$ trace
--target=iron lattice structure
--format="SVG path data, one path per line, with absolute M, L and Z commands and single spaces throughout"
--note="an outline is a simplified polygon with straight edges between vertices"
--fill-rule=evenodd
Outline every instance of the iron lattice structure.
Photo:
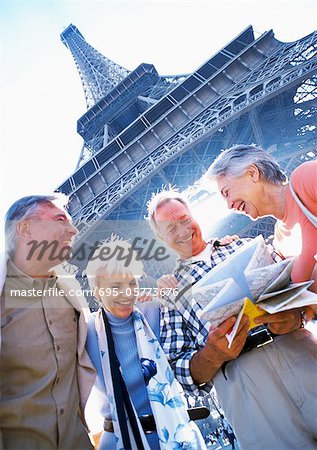
M 105 93 L 113 89 L 116 85 L 127 77 L 130 72 L 107 58 L 100 53 L 86 42 L 84 38 L 78 29 L 74 25 L 70 25 L 61 35 L 61 39 L 63 43 L 71 52 L 74 58 L 76 66 L 80 76 L 84 90 L 87 107 L 88 109 L 104 97 Z
M 120 222 L 120 234 L 130 238 L 132 221 L 144 222 L 147 200 L 163 185 L 175 185 L 197 200 L 200 194 L 189 189 L 201 176 L 221 150 L 237 143 L 255 143 L 272 152 L 288 175 L 302 161 L 316 158 L 317 64 L 317 31 L 290 44 L 277 41 L 272 30 L 264 33 L 256 39 L 251 25 L 190 75 L 160 76 L 152 64 L 142 64 L 131 72 L 108 60 L 88 44 L 75 26 L 71 25 L 61 34 L 63 42 L 71 51 L 83 83 L 88 109 L 78 121 L 78 131 L 85 141 L 77 170 L 57 189 L 71 197 L 70 211 L 79 230 L 77 245 L 84 241 L 92 243 L 105 238 L 115 229 L 115 224 Z M 233 215 L 218 224 L 217 235 L 237 233 L 241 235 L 255 236 L 261 233 L 266 237 L 273 233 L 274 220 L 268 219 L 252 222 L 244 216 Z M 154 279 L 171 269 L 167 264 L 149 264 L 146 270 Z M 144 236 L 151 235 L 145 224 Z

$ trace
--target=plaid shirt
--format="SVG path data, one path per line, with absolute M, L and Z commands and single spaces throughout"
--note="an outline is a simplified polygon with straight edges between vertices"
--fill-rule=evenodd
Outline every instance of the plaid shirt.
M 177 378 L 185 390 L 190 392 L 195 395 L 202 395 L 210 392 L 212 386 L 212 382 L 197 386 L 194 382 L 191 376 L 189 367 L 190 361 L 195 353 L 203 348 L 207 339 L 209 330 L 208 321 L 202 318 L 201 312 L 204 306 L 199 304 L 198 301 L 191 297 L 185 301 L 175 303 L 175 297 L 165 297 L 161 307 L 161 343 L 168 359 L 172 367 Z M 187 286 L 195 283 L 200 280 L 203 276 L 224 260 L 237 249 L 251 240 L 248 238 L 237 240 L 228 245 L 222 246 L 215 246 L 215 239 L 207 243 L 207 247 L 210 251 L 210 262 L 194 260 L 178 260 L 173 273 L 181 286 Z M 272 249 L 272 256 L 274 260 L 280 259 Z

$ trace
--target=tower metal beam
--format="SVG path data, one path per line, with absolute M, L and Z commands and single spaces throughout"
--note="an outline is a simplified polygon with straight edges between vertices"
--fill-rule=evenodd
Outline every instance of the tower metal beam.
M 168 181 L 184 190 L 202 174 L 221 149 L 235 143 L 257 143 L 271 149 L 276 148 L 277 156 L 283 158 L 284 153 L 291 153 L 290 148 L 294 151 L 297 163 L 309 158 L 307 150 L 317 148 L 316 126 L 317 100 L 317 32 L 291 43 L 284 43 L 276 40 L 272 31 L 264 32 L 258 39 L 254 38 L 252 27 L 249 27 L 190 75 L 175 77 L 168 81 L 157 74 L 152 65 L 142 65 L 145 72 L 132 71 L 114 87 L 107 92 L 79 121 L 82 135 L 86 140 L 85 145 L 91 145 L 90 159 L 86 161 L 57 189 L 71 196 L 70 211 L 80 229 L 78 244 L 91 233 L 103 234 L 99 223 L 105 219 L 142 219 L 146 211 L 146 203 L 152 194 Z M 227 220 L 219 229 L 233 231 L 233 227 L 253 233 L 262 232 L 268 235 L 273 224 L 248 224 L 238 217 Z M 124 87 L 134 75 L 139 76 L 132 84 L 140 81 L 146 71 L 157 77 L 150 80 L 138 90 L 128 95 L 129 90 Z M 113 131 L 105 143 L 103 132 L 106 128 Z M 98 140 L 104 144 L 99 147 L 90 142 Z
M 129 71 L 104 56 L 87 43 L 80 31 L 74 25 L 70 24 L 61 34 L 61 39 L 64 45 L 71 51 L 83 85 L 87 106 L 89 108 L 97 102 L 111 89 L 128 76 Z

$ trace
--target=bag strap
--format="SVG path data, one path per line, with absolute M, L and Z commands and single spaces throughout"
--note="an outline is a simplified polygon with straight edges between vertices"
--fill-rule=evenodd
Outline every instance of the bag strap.
M 110 325 L 105 312 L 102 307 L 102 314 L 105 327 L 109 352 L 110 367 L 117 412 L 118 419 L 122 437 L 124 450 L 132 450 L 125 413 L 126 410 L 135 440 L 137 448 L 141 450 L 144 450 L 144 447 L 139 429 L 131 402 L 125 383 L 120 370 L 120 365 L 115 350 L 113 338 Z
M 313 226 L 317 227 L 317 217 L 309 211 L 301 201 L 298 196 L 295 192 L 291 183 L 291 180 L 289 180 L 289 187 L 292 195 L 299 207 L 307 218 L 313 225 Z

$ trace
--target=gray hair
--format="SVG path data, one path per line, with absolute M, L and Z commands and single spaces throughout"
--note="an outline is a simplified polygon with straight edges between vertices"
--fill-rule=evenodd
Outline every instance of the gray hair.
M 31 218 L 41 205 L 49 205 L 53 206 L 53 203 L 57 203 L 64 209 L 68 203 L 68 198 L 66 195 L 59 193 L 55 193 L 51 195 L 38 195 L 26 196 L 18 200 L 10 207 L 5 216 L 5 231 L 6 253 L 11 256 L 16 246 L 18 237 L 17 232 L 17 224 L 21 221 Z
M 155 215 L 157 211 L 163 204 L 167 203 L 172 200 L 176 200 L 183 204 L 189 209 L 189 206 L 184 196 L 180 193 L 178 189 L 172 187 L 168 189 L 164 189 L 161 191 L 152 195 L 151 199 L 147 202 L 147 209 L 148 213 L 147 220 L 153 232 L 157 235 L 157 230 L 155 218 Z
M 203 182 L 214 181 L 217 177 L 228 176 L 226 175 L 237 177 L 244 174 L 248 167 L 255 165 L 259 170 L 261 179 L 275 185 L 287 183 L 287 178 L 280 168 L 278 164 L 271 155 L 260 147 L 253 144 L 251 145 L 236 145 L 221 152 L 208 169 L 203 178 Z

